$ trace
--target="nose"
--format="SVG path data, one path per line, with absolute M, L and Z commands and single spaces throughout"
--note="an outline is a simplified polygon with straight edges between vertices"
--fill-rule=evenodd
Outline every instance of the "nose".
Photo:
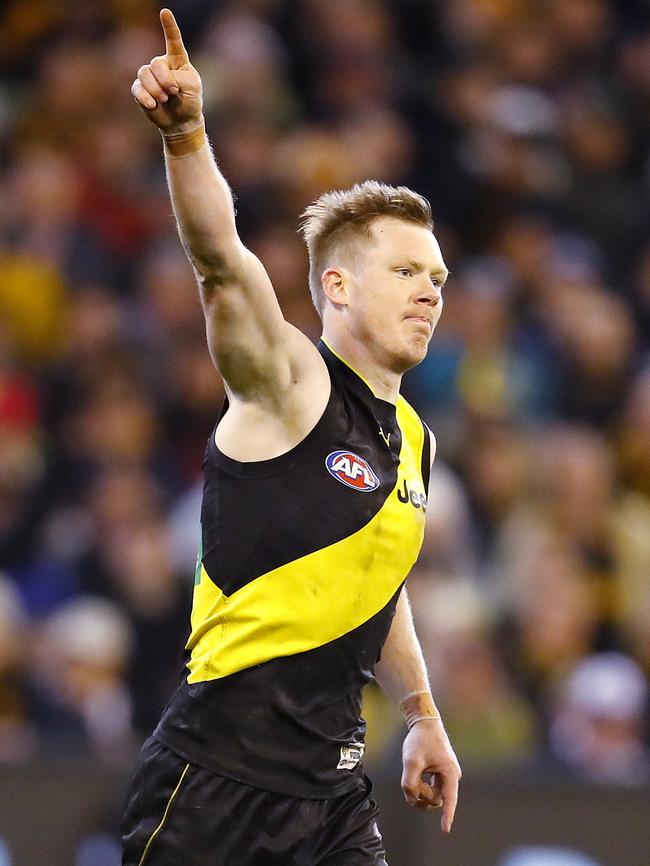
M 442 288 L 433 284 L 429 278 L 426 278 L 423 282 L 419 289 L 416 301 L 421 304 L 425 304 L 431 306 L 435 306 L 441 302 L 442 298 Z

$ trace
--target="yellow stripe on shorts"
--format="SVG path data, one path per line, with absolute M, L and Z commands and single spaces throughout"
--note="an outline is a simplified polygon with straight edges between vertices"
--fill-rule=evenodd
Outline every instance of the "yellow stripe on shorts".
M 144 863 L 151 845 L 157 836 L 162 830 L 165 824 L 173 802 L 179 791 L 190 766 L 189 762 L 185 767 L 176 786 L 173 791 L 167 803 L 164 813 L 160 822 L 148 840 L 140 860 L 138 866 L 143 866 Z

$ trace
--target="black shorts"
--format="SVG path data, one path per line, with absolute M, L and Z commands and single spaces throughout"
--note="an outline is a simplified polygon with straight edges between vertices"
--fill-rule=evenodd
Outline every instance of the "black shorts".
M 332 799 L 304 799 L 272 793 L 220 776 L 187 761 L 152 738 L 145 743 L 129 789 L 123 824 L 123 866 L 386 866 L 385 853 L 376 820 L 378 807 L 370 797 L 372 786 L 367 777 L 361 775 L 358 789 Z

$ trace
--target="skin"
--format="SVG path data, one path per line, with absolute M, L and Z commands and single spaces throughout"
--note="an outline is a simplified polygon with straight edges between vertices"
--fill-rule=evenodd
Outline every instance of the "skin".
M 378 396 L 393 403 L 397 401 L 402 375 L 424 359 L 434 330 L 442 311 L 442 288 L 448 274 L 439 246 L 434 236 L 427 228 L 392 217 L 379 217 L 370 224 L 370 238 L 359 243 L 359 249 L 346 268 L 344 263 L 336 262 L 337 252 L 332 253 L 335 264 L 324 271 L 321 281 L 327 299 L 323 313 L 323 332 L 327 341 L 367 379 Z
M 165 155 L 168 184 L 181 239 L 195 270 L 205 316 L 209 350 L 225 384 L 231 406 L 215 432 L 219 449 L 236 460 L 251 461 L 276 457 L 296 446 L 318 422 L 328 401 L 331 385 L 325 362 L 307 337 L 284 320 L 273 287 L 261 262 L 242 244 L 236 229 L 232 195 L 206 144 L 182 158 Z M 448 274 L 436 239 L 425 227 L 384 216 L 371 224 L 371 237 L 359 244 L 354 256 L 333 253 L 321 279 L 324 293 L 323 334 L 328 343 L 365 378 L 378 397 L 396 403 L 402 374 L 423 359 L 442 308 L 441 288 Z M 166 135 L 178 135 L 196 130 L 202 124 L 202 86 L 199 74 L 191 64 L 171 10 L 162 9 L 160 18 L 165 37 L 165 53 L 139 69 L 131 94 L 148 119 Z M 460 768 L 440 720 L 417 721 L 404 741 L 402 789 L 408 803 L 424 809 L 442 806 L 441 827 L 450 832 L 457 802 Z M 428 690 L 428 677 L 404 590 L 376 674 L 381 687 L 398 703 L 409 692 Z

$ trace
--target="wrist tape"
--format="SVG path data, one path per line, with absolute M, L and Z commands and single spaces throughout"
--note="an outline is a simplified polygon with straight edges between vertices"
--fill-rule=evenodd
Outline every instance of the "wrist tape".
M 422 720 L 441 720 L 440 714 L 429 691 L 416 691 L 408 694 L 400 703 L 400 708 L 405 718 L 409 731 L 415 723 Z
M 204 120 L 202 118 L 199 126 L 192 130 L 168 135 L 161 130 L 164 144 L 165 151 L 171 156 L 176 157 L 182 157 L 190 154 L 200 149 L 206 141 L 205 126 Z

